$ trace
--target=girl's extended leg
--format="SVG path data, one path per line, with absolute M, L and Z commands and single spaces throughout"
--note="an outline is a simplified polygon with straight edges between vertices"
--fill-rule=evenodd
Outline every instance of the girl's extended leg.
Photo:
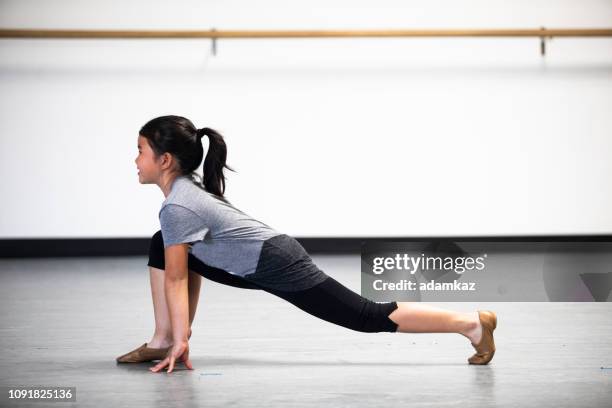
M 357 331 L 364 332 L 450 332 L 461 334 L 471 339 L 475 339 L 476 329 L 480 327 L 477 314 L 454 312 L 412 302 L 375 302 L 364 297 L 346 287 L 329 276 L 325 281 L 307 290 L 292 292 L 279 291 L 274 289 L 263 289 L 286 300 L 310 314 L 332 323 Z

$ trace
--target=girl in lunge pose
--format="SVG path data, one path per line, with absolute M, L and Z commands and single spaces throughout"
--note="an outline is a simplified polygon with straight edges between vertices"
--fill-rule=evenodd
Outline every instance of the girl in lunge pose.
M 227 148 L 223 138 L 217 131 L 206 127 L 197 129 L 190 120 L 179 116 L 163 116 L 151 120 L 140 129 L 138 140 L 138 155 L 135 161 L 139 172 L 139 183 L 158 185 L 165 197 L 159 212 L 160 228 L 152 237 L 148 260 L 155 319 L 155 331 L 149 342 L 117 358 L 120 363 L 162 360 L 150 370 L 156 373 L 165 368 L 172 373 L 176 362 L 183 362 L 187 368 L 193 369 L 189 356 L 189 340 L 198 300 L 202 276 L 221 283 L 247 289 L 263 290 L 280 297 L 312 315 L 332 323 L 360 332 L 457 333 L 468 338 L 477 352 L 468 359 L 469 364 L 488 364 L 495 352 L 493 334 L 497 321 L 495 313 L 488 311 L 465 313 L 446 310 L 414 302 L 394 302 L 378 303 L 360 296 L 320 270 L 297 240 L 270 227 L 236 208 L 224 197 L 225 183 L 224 168 L 232 169 L 226 165 Z M 209 147 L 205 158 L 202 178 L 196 174 L 204 156 L 202 140 L 205 135 L 209 138 Z

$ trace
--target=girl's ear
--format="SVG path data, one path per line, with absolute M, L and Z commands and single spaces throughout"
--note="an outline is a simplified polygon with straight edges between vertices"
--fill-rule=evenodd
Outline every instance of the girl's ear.
M 172 157 L 170 153 L 166 152 L 160 156 L 160 164 L 161 164 L 163 168 L 170 168 L 172 164 Z

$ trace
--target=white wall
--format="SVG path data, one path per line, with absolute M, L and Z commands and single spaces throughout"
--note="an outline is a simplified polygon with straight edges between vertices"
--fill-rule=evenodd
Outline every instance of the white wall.
M 70 40 L 0 39 L 0 148 L 1 194 L 0 238 L 105 237 L 144 237 L 159 229 L 157 213 L 164 194 L 154 185 L 139 185 L 135 165 L 137 132 L 146 121 L 159 115 L 174 114 L 188 117 L 199 127 L 210 126 L 224 133 L 228 144 L 228 161 L 239 173 L 228 173 L 227 197 L 245 212 L 292 236 L 417 236 L 612 233 L 611 199 L 612 143 L 612 38 L 556 38 L 549 42 L 547 57 L 539 57 L 539 39 L 465 38 L 299 39 L 220 40 L 217 58 L 210 55 L 210 40 Z M 289 2 L 283 1 L 43 1 L 0 1 L 1 28 L 127 29 L 241 29 L 532 28 L 612 27 L 612 1 L 318 1 Z

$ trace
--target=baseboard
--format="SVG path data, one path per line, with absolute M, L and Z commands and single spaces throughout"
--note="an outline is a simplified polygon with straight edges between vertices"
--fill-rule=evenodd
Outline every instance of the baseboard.
M 150 242 L 150 238 L 86 238 L 56 239 L 0 239 L 0 258 L 61 257 L 120 256 L 128 256 L 147 255 Z M 425 242 L 448 241 L 456 242 L 460 241 L 467 242 L 481 241 L 486 242 L 612 242 L 612 235 L 541 235 L 539 236 L 512 236 L 426 237 L 295 237 L 309 253 L 327 253 L 331 254 L 360 253 L 362 242 L 367 241 Z

